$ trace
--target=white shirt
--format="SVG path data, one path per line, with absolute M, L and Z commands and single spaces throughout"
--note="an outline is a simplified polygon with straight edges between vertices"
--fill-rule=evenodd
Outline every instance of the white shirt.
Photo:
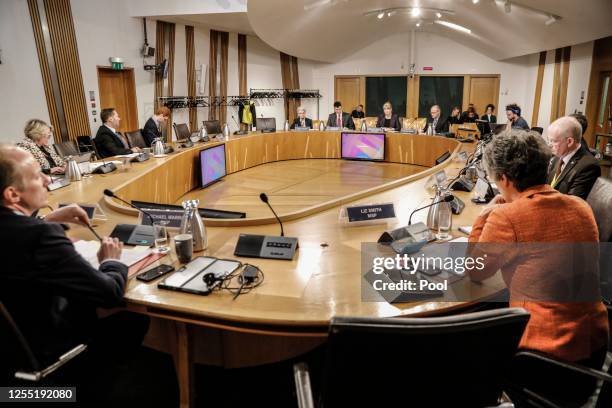
M 106 124 L 103 125 L 105 126 L 109 129 L 115 134 L 117 133 L 115 129 L 110 126 Z
M 561 159 L 562 162 L 560 171 L 562 172 L 564 168 L 575 154 L 581 147 L 581 146 L 582 145 L 578 144 L 576 149 L 570 152 L 565 154 Z

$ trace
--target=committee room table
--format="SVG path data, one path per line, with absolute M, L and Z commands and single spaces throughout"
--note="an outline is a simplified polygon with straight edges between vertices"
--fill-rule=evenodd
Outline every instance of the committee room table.
M 230 367 L 252 366 L 292 358 L 324 342 L 332 316 L 385 317 L 416 316 L 457 313 L 499 293 L 505 287 L 498 275 L 482 283 L 473 283 L 466 279 L 457 282 L 473 301 L 453 302 L 431 300 L 399 304 L 361 301 L 361 242 L 376 242 L 383 231 L 406 225 L 411 211 L 430 202 L 432 192 L 425 187 L 431 175 L 444 169 L 451 178 L 464 164 L 453 160 L 459 151 L 474 148 L 450 138 L 412 134 L 386 133 L 385 162 L 421 166 L 422 171 L 355 192 L 279 214 L 283 221 L 286 235 L 299 238 L 299 248 L 293 261 L 238 258 L 243 262 L 256 264 L 265 274 L 264 284 L 234 300 L 233 294 L 223 291 L 204 296 L 157 289 L 158 280 L 147 284 L 130 278 L 125 296 L 128 309 L 154 317 L 146 344 L 172 353 L 175 359 L 181 386 L 181 406 L 192 404 L 192 367 L 194 361 Z M 225 143 L 228 178 L 242 177 L 251 168 L 279 161 L 313 159 L 340 160 L 340 132 L 281 132 L 230 137 L 226 140 L 195 144 L 164 157 L 133 164 L 129 170 L 89 177 L 49 194 L 52 207 L 62 203 L 97 203 L 104 210 L 107 220 L 95 227 L 100 234 L 109 235 L 116 223 L 138 223 L 138 212 L 102 194 L 104 189 L 110 189 L 124 199 L 170 204 L 180 203 L 182 197 L 198 187 L 198 156 L 203 148 Z M 249 217 L 249 208 L 244 207 L 247 217 L 242 219 L 205 219 L 208 236 L 208 249 L 193 255 L 235 259 L 233 252 L 239 233 L 279 235 L 279 226 L 271 213 L 267 216 Z M 339 210 L 346 205 L 393 202 L 398 219 L 394 224 L 345 228 L 339 219 Z M 457 194 L 466 204 L 462 214 L 453 216 L 453 236 L 464 236 L 456 227 L 471 224 L 482 208 L 470 202 L 470 192 Z M 80 227 L 73 227 L 68 233 L 71 238 L 92 240 L 91 233 Z M 171 254 L 160 261 L 179 267 L 176 257 Z M 448 150 L 452 156 L 438 166 L 434 161 Z M 413 217 L 417 221 L 423 221 L 427 213 L 426 209 Z M 380 163 L 366 163 L 374 167 Z

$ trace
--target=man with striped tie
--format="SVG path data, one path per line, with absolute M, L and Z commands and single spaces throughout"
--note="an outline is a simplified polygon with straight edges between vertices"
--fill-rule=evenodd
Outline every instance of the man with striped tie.
M 340 101 L 336 101 L 334 104 L 334 113 L 331 113 L 328 118 L 327 125 L 329 127 L 335 127 L 340 129 L 345 128 L 351 129 L 355 129 L 354 123 L 350 114 L 346 112 L 343 112 L 342 105 Z

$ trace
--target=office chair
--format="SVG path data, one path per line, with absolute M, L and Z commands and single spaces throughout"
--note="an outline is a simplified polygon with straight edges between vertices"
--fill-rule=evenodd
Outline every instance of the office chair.
M 520 308 L 506 308 L 446 317 L 418 318 L 364 318 L 336 317 L 331 320 L 324 364 L 318 406 L 331 407 L 358 406 L 439 406 L 476 407 L 496 405 L 503 389 L 503 377 L 510 362 L 516 352 L 520 340 L 529 319 L 529 313 Z M 294 372 L 299 408 L 314 407 L 307 365 L 299 363 L 294 366 Z
M 595 217 L 599 232 L 599 241 L 606 244 L 602 244 L 600 248 L 600 286 L 603 299 L 608 303 L 612 303 L 612 244 L 608 244 L 612 241 L 612 208 L 609 203 L 612 202 L 612 180 L 603 177 L 599 177 L 593 186 L 587 198 L 587 202 L 590 206 Z
M 212 136 L 222 133 L 220 122 L 217 120 L 210 120 L 208 121 L 203 121 L 203 125 L 206 129 L 207 133 Z
M 177 140 L 178 141 L 189 140 L 191 133 L 188 128 L 187 124 L 183 123 L 179 124 L 174 123 L 173 125 L 175 132 Z
M 144 148 L 148 147 L 145 142 L 140 129 L 134 131 L 126 132 L 125 135 L 128 141 L 129 146 L 131 147 L 135 147 Z
M 79 151 L 74 141 L 67 141 L 65 142 L 57 143 L 53 145 L 56 152 L 63 158 L 63 157 L 72 156 L 77 156 L 79 155 Z
M 77 136 L 77 145 L 79 152 L 83 153 L 88 152 L 94 152 L 95 156 L 99 158 L 100 157 L 98 153 L 94 142 L 91 136 L 85 135 L 83 136 Z
M 3 345 L 0 352 L 3 363 L 2 378 L 8 381 L 20 380 L 19 382 L 27 384 L 34 383 L 40 384 L 51 374 L 86 350 L 87 346 L 81 343 L 65 353 L 52 363 L 44 367 L 39 360 L 34 354 L 29 344 L 7 309 L 4 304 L 0 301 L 0 333 L 2 333 Z
M 265 131 L 275 131 L 276 129 L 276 122 L 275 118 L 256 118 L 256 124 L 257 130 L 264 132 Z
M 530 129 L 539 133 L 541 135 L 543 134 L 543 130 L 545 130 L 541 127 L 533 127 Z

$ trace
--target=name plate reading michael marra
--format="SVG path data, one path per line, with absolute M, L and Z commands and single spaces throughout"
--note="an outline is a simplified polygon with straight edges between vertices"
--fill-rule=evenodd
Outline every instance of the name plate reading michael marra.
M 182 216 L 183 216 L 184 210 L 168 209 L 155 209 L 143 208 L 143 210 L 150 214 L 154 221 L 168 221 L 167 227 L 172 228 L 180 228 Z M 141 225 L 151 225 L 151 221 L 149 217 L 143 214 L 141 218 Z
M 385 204 L 378 204 L 357 206 L 347 207 L 346 209 L 349 222 L 356 222 L 378 220 L 390 218 L 395 218 L 395 212 L 393 203 L 389 203 Z

